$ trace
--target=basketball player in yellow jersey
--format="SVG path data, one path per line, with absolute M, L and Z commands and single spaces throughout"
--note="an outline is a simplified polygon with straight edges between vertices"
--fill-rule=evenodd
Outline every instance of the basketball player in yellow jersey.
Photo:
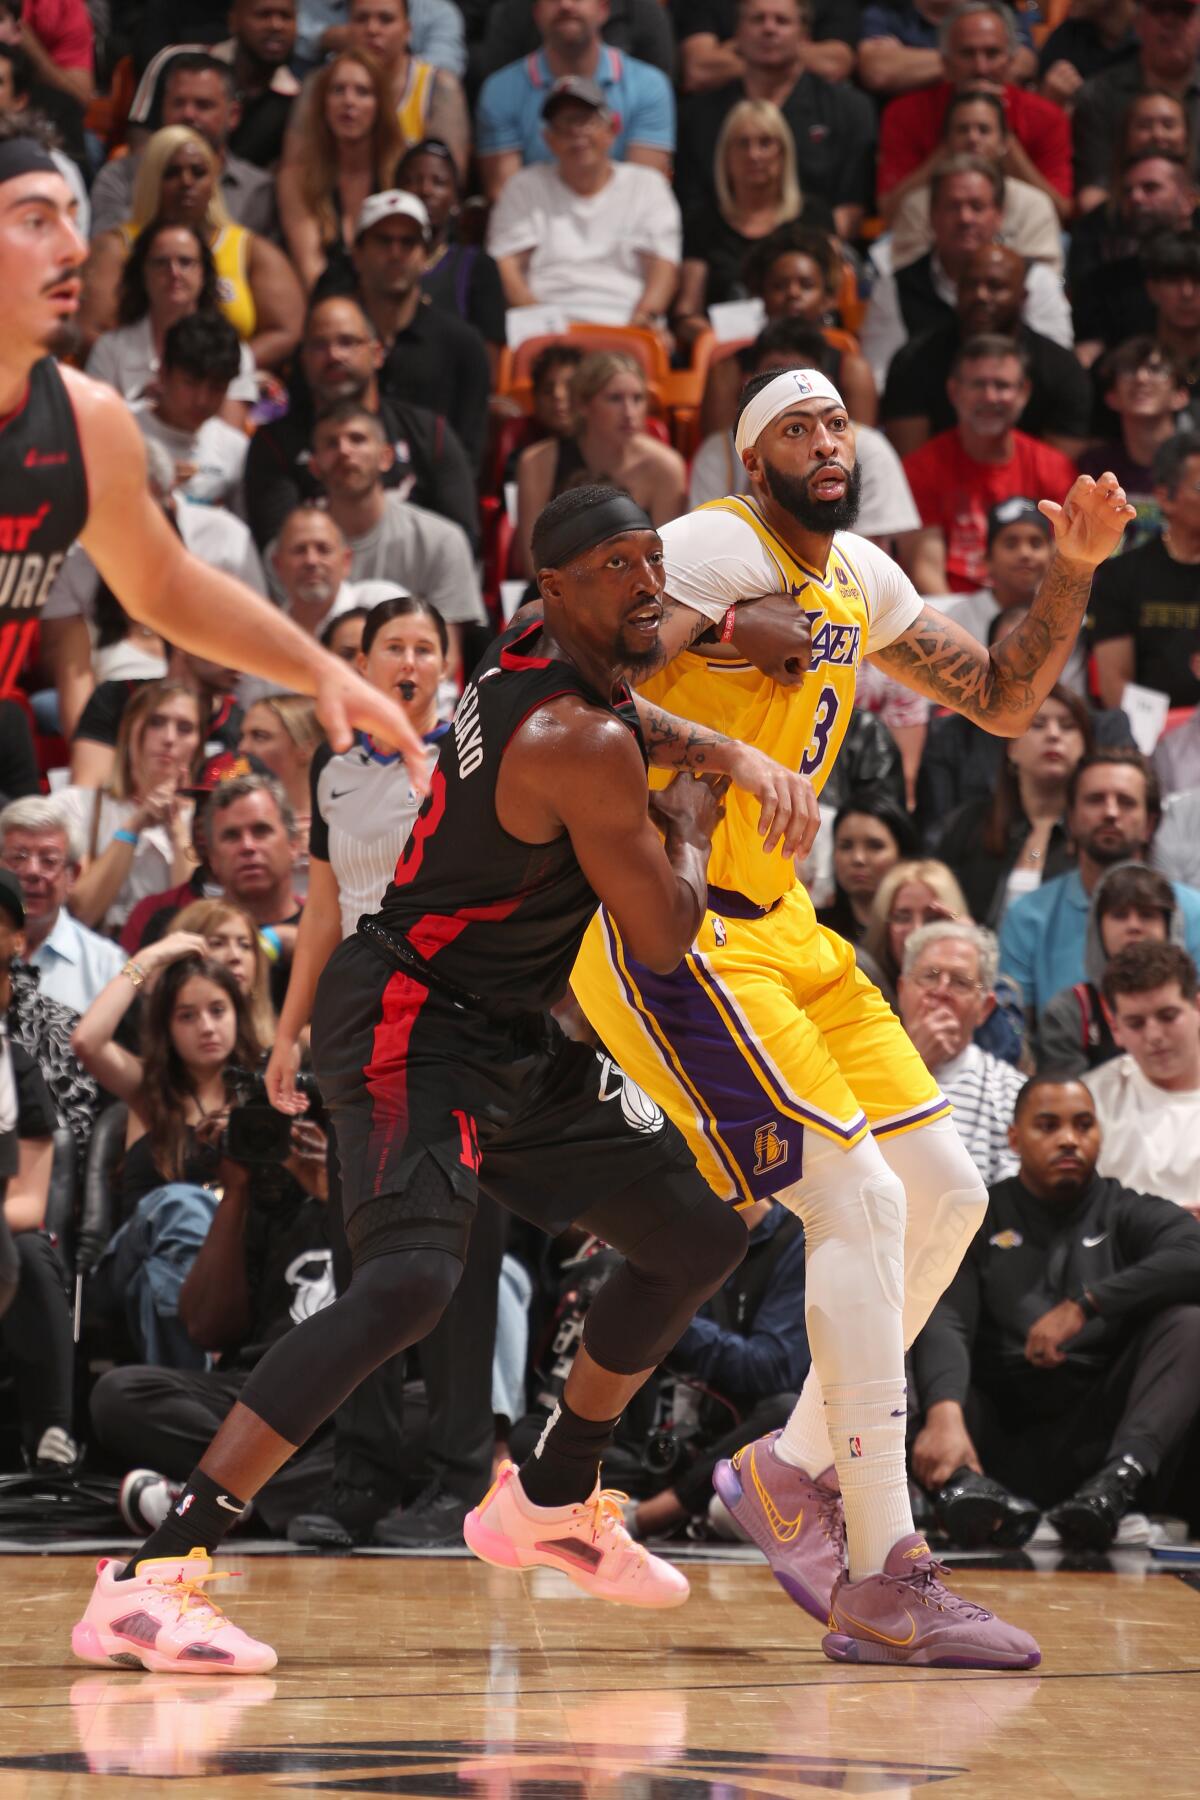
M 807 1241 L 807 1317 L 814 1370 L 784 1431 L 749 1445 L 716 1472 L 717 1492 L 770 1561 L 775 1577 L 799 1605 L 830 1626 L 825 1653 L 842 1660 L 1030 1668 L 1040 1656 L 1033 1639 L 947 1591 L 912 1524 L 906 1481 L 904 1352 L 952 1276 L 983 1215 L 987 1193 L 948 1117 L 949 1108 L 899 1023 L 840 938 L 820 926 L 790 863 L 763 856 L 754 815 L 731 796 L 713 842 L 706 921 L 681 966 L 665 978 L 635 964 L 603 910 L 592 923 L 571 984 L 608 1050 L 681 1126 L 708 1180 L 738 1206 L 772 1193 L 803 1218 Z M 781 686 L 745 662 L 686 649 L 639 686 L 639 701 L 751 743 L 819 785 L 828 777 L 851 715 L 858 662 L 868 653 L 899 680 L 1000 735 L 1019 735 L 1057 679 L 1082 623 L 1094 567 L 1113 551 L 1132 511 L 1113 475 L 1076 481 L 1062 508 L 1044 501 L 1058 551 L 1025 622 L 991 653 L 921 599 L 892 559 L 852 532 L 859 485 L 852 426 L 838 393 L 816 370 L 790 370 L 759 375 L 745 387 L 735 441 L 752 484 L 749 498 L 720 500 L 663 528 L 668 593 L 675 603 L 719 620 L 719 639 L 742 629 L 728 609 L 755 594 L 791 595 L 811 626 L 811 665 L 796 686 Z M 843 1568 L 843 1505 L 849 1568 Z

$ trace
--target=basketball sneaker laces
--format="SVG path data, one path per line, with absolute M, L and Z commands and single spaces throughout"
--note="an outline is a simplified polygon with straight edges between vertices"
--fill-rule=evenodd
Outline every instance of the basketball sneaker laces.
M 211 1570 L 181 1578 L 175 1582 L 156 1585 L 160 1594 L 175 1605 L 179 1619 L 190 1616 L 194 1626 L 206 1635 L 211 1635 L 230 1622 L 222 1609 L 202 1588 L 202 1583 L 234 1578 L 240 1571 Z
M 649 1554 L 641 1544 L 631 1536 L 624 1523 L 624 1505 L 629 1502 L 629 1496 L 618 1490 L 600 1489 L 584 1506 L 584 1510 L 590 1510 L 593 1543 L 606 1534 L 610 1534 L 615 1547 L 633 1553 L 639 1563 L 646 1563 Z
M 925 1565 L 900 1578 L 901 1583 L 923 1604 L 944 1613 L 951 1613 L 964 1620 L 985 1621 L 993 1617 L 989 1610 L 960 1596 L 944 1585 L 944 1578 L 950 1573 L 946 1566 L 930 1559 Z

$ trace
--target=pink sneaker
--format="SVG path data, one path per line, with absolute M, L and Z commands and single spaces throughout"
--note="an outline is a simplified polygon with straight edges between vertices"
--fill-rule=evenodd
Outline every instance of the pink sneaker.
M 743 1447 L 732 1459 L 718 1461 L 713 1476 L 714 1489 L 736 1522 L 767 1558 L 773 1576 L 793 1601 L 826 1628 L 835 1583 L 846 1567 L 844 1517 L 836 1470 L 831 1467 L 815 1479 L 775 1456 L 778 1430 Z
M 134 1577 L 119 1582 L 115 1576 L 124 1563 L 119 1559 L 102 1559 L 98 1565 L 96 1585 L 83 1618 L 72 1630 L 72 1650 L 84 1662 L 161 1672 L 262 1674 L 276 1667 L 276 1651 L 235 1627 L 204 1592 L 201 1583 L 229 1577 L 226 1572 L 216 1573 L 204 1549 L 194 1548 L 186 1559 L 152 1559 L 141 1562 Z
M 648 1608 L 667 1608 L 682 1605 L 690 1593 L 687 1579 L 670 1564 L 646 1551 L 625 1529 L 621 1505 L 625 1496 L 597 1487 L 587 1502 L 559 1508 L 536 1507 L 524 1494 L 516 1465 L 506 1460 L 488 1494 L 467 1516 L 462 1529 L 466 1543 L 483 1561 L 505 1568 L 544 1566 L 561 1570 L 586 1593 L 618 1603 Z
M 1041 1663 L 1040 1649 L 1032 1637 L 998 1619 L 993 1613 L 952 1593 L 941 1581 L 945 1570 L 933 1558 L 922 1536 L 914 1533 L 899 1540 L 888 1555 L 883 1573 L 853 1583 L 844 1577 L 836 1584 L 830 1611 L 830 1629 L 821 1646 L 831 1660 L 945 1667 L 1030 1669 Z

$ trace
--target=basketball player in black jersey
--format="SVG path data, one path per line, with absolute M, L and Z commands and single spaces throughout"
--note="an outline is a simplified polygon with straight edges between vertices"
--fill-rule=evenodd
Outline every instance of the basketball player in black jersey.
M 316 696 L 318 714 L 335 749 L 349 749 L 355 724 L 402 749 L 419 791 L 425 791 L 426 753 L 401 710 L 247 587 L 189 555 L 148 492 L 143 438 L 116 391 L 53 360 L 70 350 L 87 247 L 74 224 L 75 200 L 27 116 L 0 119 L 0 625 L 36 619 L 67 549 L 78 539 L 129 613 L 179 647 Z
M 478 1188 L 553 1234 L 578 1221 L 626 1257 L 593 1303 L 562 1403 L 520 1474 L 509 1464 L 466 1524 L 468 1543 L 493 1563 L 556 1566 L 593 1594 L 642 1607 L 677 1606 L 688 1594 L 684 1577 L 628 1538 L 617 1501 L 598 1489 L 597 1464 L 625 1404 L 745 1251 L 745 1227 L 705 1184 L 675 1127 L 604 1055 L 563 1037 L 546 1010 L 564 991 L 584 930 L 600 899 L 613 910 L 638 959 L 668 971 L 690 946 L 705 911 L 710 837 L 721 811 L 717 792 L 685 773 L 650 801 L 644 736 L 623 672 L 658 660 L 663 606 L 662 546 L 650 520 L 625 493 L 598 488 L 571 491 L 548 505 L 533 533 L 545 618 L 515 625 L 493 645 L 468 685 L 383 906 L 336 950 L 320 982 L 313 1017 L 314 1067 L 338 1137 L 353 1276 L 342 1298 L 286 1335 L 262 1359 L 169 1516 L 128 1566 L 105 1561 L 72 1647 L 86 1661 L 263 1671 L 276 1656 L 205 1604 L 196 1582 L 212 1577 L 209 1556 L 249 1500 L 375 1365 L 426 1335 L 445 1308 L 461 1272 Z M 803 853 L 815 832 L 815 806 L 806 780 L 705 729 L 675 733 L 659 713 L 650 721 L 669 767 L 699 767 L 755 793 L 762 804 L 767 852 Z

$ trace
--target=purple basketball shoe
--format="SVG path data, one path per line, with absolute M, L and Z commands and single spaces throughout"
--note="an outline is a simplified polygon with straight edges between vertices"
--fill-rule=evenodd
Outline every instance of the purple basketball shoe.
M 843 1511 L 836 1471 L 831 1467 L 815 1479 L 778 1458 L 774 1448 L 778 1430 L 743 1447 L 732 1459 L 719 1461 L 714 1472 L 713 1487 L 732 1516 L 766 1557 L 774 1577 L 791 1599 L 824 1627 L 828 1625 L 834 1584 L 845 1568 Z
M 993 1669 L 1032 1669 L 1041 1662 L 1040 1648 L 1032 1637 L 950 1591 L 941 1581 L 945 1570 L 933 1558 L 922 1536 L 914 1533 L 899 1540 L 888 1555 L 883 1572 L 853 1583 L 842 1576 L 835 1587 L 830 1612 L 831 1629 L 821 1645 L 828 1658 L 850 1662 Z

